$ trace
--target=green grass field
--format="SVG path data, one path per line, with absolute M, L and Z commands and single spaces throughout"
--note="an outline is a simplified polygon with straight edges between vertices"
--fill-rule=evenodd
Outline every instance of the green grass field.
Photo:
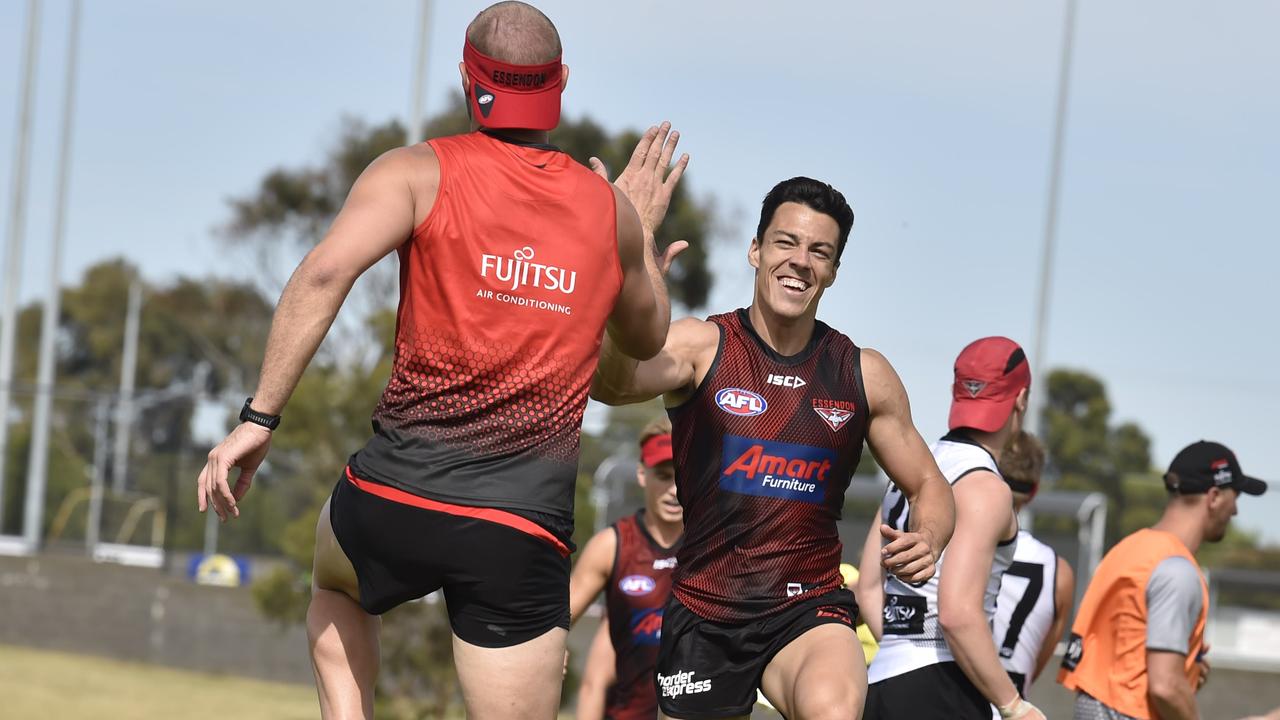
M 315 693 L 311 687 L 184 671 L 88 656 L 52 652 L 0 645 L 0 717 L 16 720 L 41 719 L 153 720 L 179 718 L 186 720 L 254 720 L 309 720 L 320 715 Z

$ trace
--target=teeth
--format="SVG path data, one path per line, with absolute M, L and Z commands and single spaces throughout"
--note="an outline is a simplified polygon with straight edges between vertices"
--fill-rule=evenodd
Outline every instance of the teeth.
M 808 288 L 808 284 L 797 279 L 791 278 L 780 278 L 780 283 L 789 288 L 803 291 Z

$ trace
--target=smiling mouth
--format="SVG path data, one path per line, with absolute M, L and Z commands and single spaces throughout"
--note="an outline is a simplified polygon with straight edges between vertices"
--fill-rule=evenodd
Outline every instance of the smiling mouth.
M 777 278 L 780 285 L 789 292 L 798 293 L 802 293 L 806 291 L 811 287 L 811 283 L 805 281 L 798 278 L 787 276 Z

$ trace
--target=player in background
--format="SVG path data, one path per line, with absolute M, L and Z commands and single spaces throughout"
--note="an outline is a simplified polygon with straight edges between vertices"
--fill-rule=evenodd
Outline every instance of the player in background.
M 603 335 L 632 355 L 650 357 L 662 348 L 670 322 L 664 272 L 678 246 L 658 255 L 648 217 L 661 216 L 687 156 L 666 176 L 674 146 L 667 129 L 651 128 L 634 157 L 628 196 L 660 206 L 642 217 L 624 194 L 548 143 L 568 75 L 557 30 L 545 15 L 523 2 L 501 2 L 481 12 L 467 29 L 460 72 L 473 132 L 388 151 L 362 172 L 327 234 L 295 270 L 276 307 L 256 394 L 243 405 L 240 425 L 211 453 L 198 481 L 198 508 L 212 507 L 223 521 L 237 516 L 287 401 L 357 277 L 392 250 L 400 257 L 400 287 L 393 367 L 386 390 L 373 413 L 374 435 L 351 459 L 317 521 L 312 596 L 306 623 L 322 717 L 372 717 L 379 658 L 379 614 L 442 587 L 453 633 L 453 656 L 469 718 L 552 718 L 559 704 L 569 611 L 569 548 L 582 416 Z M 241 468 L 233 489 L 227 481 L 231 467 Z
M 644 492 L 644 507 L 595 534 L 585 545 L 571 575 L 570 602 L 572 620 L 576 621 L 601 591 L 605 592 L 607 621 L 612 657 L 588 655 L 587 663 L 611 662 L 613 680 L 605 685 L 608 674 L 589 667 L 584 672 L 599 679 L 584 684 L 589 692 L 607 688 L 603 716 L 612 720 L 653 720 L 657 715 L 657 701 L 653 680 L 664 607 L 670 593 L 672 571 L 676 566 L 676 553 L 683 531 L 683 512 L 676 498 L 670 421 L 663 417 L 650 422 L 639 434 L 640 461 L 635 475 Z M 601 705 L 597 694 L 587 698 L 585 706 L 580 692 L 579 715 Z
M 1071 566 L 1051 548 L 1036 538 L 1027 529 L 1020 529 L 1012 563 L 1002 577 L 993 627 L 993 635 L 1002 664 L 1022 697 L 1026 698 L 1031 685 L 1039 676 L 1050 659 L 1070 617 L 1074 601 L 1075 579 Z M 1022 430 L 1010 439 L 1000 457 L 999 470 L 1012 492 L 1015 514 L 1031 502 L 1037 493 L 1045 460 L 1045 449 L 1033 435 Z
M 663 397 L 672 421 L 679 498 L 685 513 L 685 536 L 664 621 L 657 670 L 660 709 L 670 718 L 747 716 L 760 689 L 788 718 L 857 718 L 865 692 L 865 667 L 854 625 L 856 606 L 838 571 L 842 548 L 836 525 L 844 503 L 844 494 L 866 441 L 882 468 L 913 503 L 911 523 L 885 530 L 887 546 L 876 554 L 890 571 L 916 583 L 928 578 L 951 533 L 954 511 L 949 490 L 912 422 L 905 388 L 887 360 L 877 351 L 862 348 L 815 317 L 822 295 L 832 284 L 853 223 L 853 211 L 840 193 L 827 184 L 801 176 L 779 183 L 766 195 L 746 259 L 756 271 L 751 306 L 703 320 L 688 318 L 673 324 L 662 352 L 650 361 L 632 360 L 605 344 L 592 396 L 611 405 Z
M 948 434 L 931 446 L 934 460 L 953 489 L 956 508 L 955 532 L 932 577 L 921 583 L 884 575 L 875 559 L 883 542 L 874 524 L 865 542 L 858 589 L 866 620 L 880 638 L 880 649 L 870 669 L 866 716 L 872 720 L 887 718 L 989 720 L 993 704 L 1005 719 L 1042 720 L 1043 714 L 1023 699 L 1001 665 L 990 630 L 1002 574 L 1012 564 L 1018 530 L 1010 488 L 1001 477 L 998 465 L 1003 447 L 1021 428 L 1031 382 L 1029 365 L 1021 347 L 1006 337 L 988 337 L 975 341 L 962 350 L 955 363 Z M 897 487 L 889 486 L 882 503 L 880 522 L 891 528 L 904 528 L 917 509 Z
M 1155 525 L 1127 536 L 1108 551 L 1093 574 L 1076 616 L 1057 681 L 1076 693 L 1075 720 L 1127 720 L 1131 718 L 1170 720 L 1196 720 L 1201 715 L 1195 698 L 1206 672 L 1204 634 L 1209 608 L 1209 591 L 1194 555 L 1204 542 L 1221 542 L 1236 511 L 1239 494 L 1262 495 L 1268 484 L 1244 474 L 1234 453 L 1221 444 L 1201 440 L 1177 453 L 1163 479 L 1169 496 L 1162 517 Z

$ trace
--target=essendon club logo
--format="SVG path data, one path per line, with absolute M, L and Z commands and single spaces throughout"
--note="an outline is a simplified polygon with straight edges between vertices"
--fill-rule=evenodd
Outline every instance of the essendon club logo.
M 833 431 L 838 431 L 850 419 L 855 415 L 856 407 L 854 403 L 845 401 L 823 400 L 816 399 L 812 401 L 814 410 Z
M 716 405 L 726 412 L 735 415 L 745 417 L 760 415 L 767 410 L 767 403 L 762 396 L 754 392 L 738 388 L 726 388 L 719 391 L 715 397 Z
M 816 504 L 825 501 L 828 478 L 837 460 L 835 452 L 828 448 L 749 438 L 727 434 L 724 438 L 721 472 L 719 484 L 722 489 L 734 493 L 802 501 Z

